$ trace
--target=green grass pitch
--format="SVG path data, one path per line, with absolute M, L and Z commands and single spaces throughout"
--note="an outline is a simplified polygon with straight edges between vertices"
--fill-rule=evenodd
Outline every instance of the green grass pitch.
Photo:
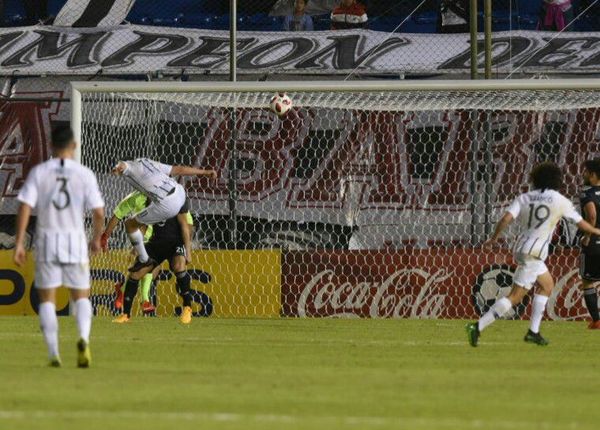
M 36 317 L 4 317 L 0 319 L 0 429 L 88 430 L 163 429 L 408 429 L 412 430 L 467 429 L 563 429 L 600 429 L 600 409 L 594 406 L 600 383 L 597 371 L 600 354 L 600 333 L 587 330 L 584 323 L 544 322 L 542 330 L 552 343 L 547 348 L 523 343 L 522 338 L 528 322 L 499 322 L 485 332 L 478 349 L 467 346 L 464 321 L 287 319 L 263 320 L 201 319 L 182 327 L 175 318 L 135 319 L 128 325 L 113 325 L 108 318 L 95 318 L 92 334 L 93 363 L 91 369 L 75 369 L 76 330 L 72 318 L 59 318 L 63 369 L 46 368 L 46 353 Z

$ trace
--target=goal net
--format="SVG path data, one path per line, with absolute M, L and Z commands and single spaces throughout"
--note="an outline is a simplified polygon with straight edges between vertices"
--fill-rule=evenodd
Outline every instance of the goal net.
M 483 250 L 481 246 L 512 199 L 528 188 L 528 173 L 537 162 L 551 160 L 564 168 L 564 193 L 576 203 L 582 187 L 582 162 L 599 155 L 600 93 L 593 85 L 561 81 L 512 81 L 502 84 L 443 81 L 429 83 L 248 83 L 244 84 L 164 83 L 138 84 L 108 83 L 74 84 L 73 124 L 81 139 L 81 161 L 97 173 L 109 216 L 118 201 L 133 190 L 121 179 L 110 175 L 111 167 L 119 160 L 147 157 L 164 163 L 191 165 L 219 171 L 218 181 L 192 177 L 180 178 L 188 194 L 195 223 L 191 269 L 195 316 L 234 317 L 320 316 L 348 317 L 474 318 L 510 289 L 514 268 L 510 247 L 512 231 L 501 250 Z M 572 226 L 561 222 L 552 243 L 548 264 L 558 284 L 547 311 L 552 319 L 574 319 L 584 316 L 579 289 L 577 240 Z M 122 225 L 110 240 L 111 249 L 93 261 L 93 301 L 97 315 L 114 314 L 114 284 L 125 279 L 126 269 L 134 259 Z M 182 311 L 173 276 L 165 262 L 153 286 L 152 295 L 159 316 L 175 315 Z M 281 119 L 267 108 L 271 96 L 285 90 L 294 102 L 294 108 Z M 510 317 L 528 316 L 527 299 Z

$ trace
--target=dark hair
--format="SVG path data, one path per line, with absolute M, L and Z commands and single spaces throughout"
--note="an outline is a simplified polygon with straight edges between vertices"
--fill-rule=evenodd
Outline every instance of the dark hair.
M 67 148 L 74 138 L 74 134 L 70 127 L 66 126 L 57 126 L 52 132 L 52 144 L 53 148 L 58 149 L 63 149 Z
M 585 169 L 587 169 L 590 173 L 594 173 L 600 180 L 600 158 L 596 158 L 594 159 L 585 161 L 584 164 Z
M 559 166 L 552 162 L 542 162 L 533 168 L 530 174 L 530 180 L 533 185 L 534 189 L 539 189 L 543 190 L 550 189 L 559 191 L 562 186 L 562 172 Z

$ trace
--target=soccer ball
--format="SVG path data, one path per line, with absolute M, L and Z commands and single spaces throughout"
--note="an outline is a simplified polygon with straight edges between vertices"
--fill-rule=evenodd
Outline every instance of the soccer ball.
M 270 105 L 270 109 L 276 114 L 281 117 L 287 113 L 292 107 L 292 101 L 289 96 L 284 93 L 278 93 L 271 98 Z

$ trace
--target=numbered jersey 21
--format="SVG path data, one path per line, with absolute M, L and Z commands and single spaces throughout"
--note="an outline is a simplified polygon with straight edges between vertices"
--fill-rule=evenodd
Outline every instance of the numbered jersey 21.
M 88 261 L 87 243 L 84 222 L 84 211 L 94 208 L 103 207 L 103 203 L 96 178 L 92 171 L 73 160 L 67 159 L 51 159 L 33 168 L 30 172 L 18 196 L 19 201 L 34 208 L 37 216 L 35 240 L 36 260 L 45 262 L 68 263 L 84 263 Z
M 576 210 L 572 202 L 557 191 L 551 190 L 533 190 L 517 197 L 507 210 L 516 221 L 519 231 L 513 247 L 513 253 L 528 255 L 544 260 L 547 258 L 549 245 L 557 224 L 563 217 L 572 222 L 577 223 L 581 221 L 582 217 Z

